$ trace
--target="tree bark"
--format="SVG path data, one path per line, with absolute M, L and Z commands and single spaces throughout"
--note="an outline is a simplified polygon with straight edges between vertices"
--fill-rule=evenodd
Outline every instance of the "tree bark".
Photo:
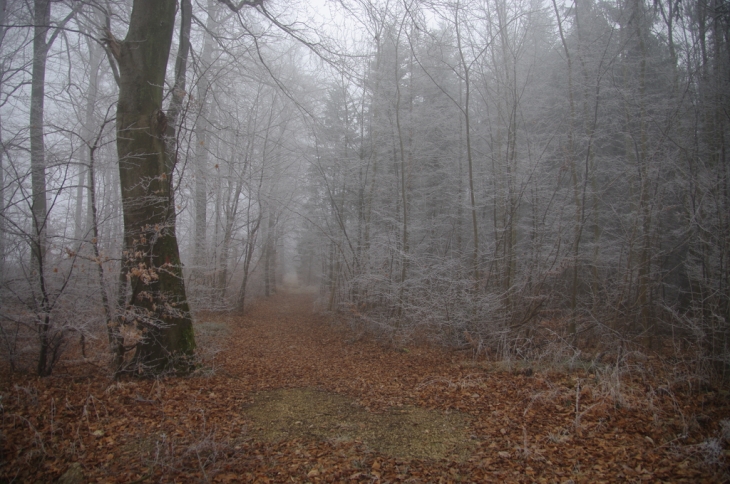
M 38 300 L 35 308 L 41 315 L 41 322 L 38 323 L 39 349 L 37 372 L 40 377 L 50 375 L 52 365 L 48 362 L 51 342 L 51 323 L 48 313 L 48 302 L 43 266 L 46 249 L 46 230 L 47 210 L 44 133 L 44 119 L 45 75 L 47 54 L 49 45 L 46 41 L 46 36 L 49 29 L 50 13 L 51 8 L 49 0 L 34 0 L 34 27 L 30 119 L 31 175 L 32 197 L 32 218 L 33 228 L 31 244 L 32 263 L 34 274 L 37 278 Z
M 467 155 L 469 190 L 469 203 L 471 214 L 473 242 L 472 267 L 474 285 L 474 289 L 478 290 L 480 282 L 479 259 L 479 240 L 475 194 L 473 160 L 472 154 L 471 137 L 470 98 L 471 94 L 470 85 L 470 67 L 465 58 L 462 45 L 462 39 L 459 16 L 460 5 L 457 3 L 454 15 L 455 15 L 454 21 L 459 61 L 463 70 L 463 76 L 465 92 L 465 103 L 463 108 L 459 106 L 463 111 L 465 126 L 465 135 Z
M 195 230 L 194 261 L 195 271 L 204 272 L 207 258 L 206 250 L 207 232 L 207 212 L 208 144 L 208 132 L 210 127 L 207 97 L 212 83 L 209 71 L 211 66 L 214 47 L 214 41 L 213 36 L 217 30 L 217 3 L 213 0 L 208 0 L 208 17 L 203 49 L 201 56 L 200 75 L 197 86 L 197 98 L 200 108 L 195 125 L 195 135 L 197 142 L 195 149 L 195 189 L 194 193 L 195 219 Z
M 35 269 L 40 274 L 42 270 L 42 262 L 46 248 L 46 219 L 47 211 L 44 132 L 43 128 L 44 120 L 45 76 L 48 47 L 46 37 L 49 27 L 51 5 L 49 0 L 34 0 L 34 28 L 32 74 L 31 89 L 30 126 L 31 169 L 33 231 L 32 252 Z
M 39 353 L 37 371 L 39 376 L 50 376 L 54 364 L 60 355 L 59 351 L 62 333 L 53 333 L 48 292 L 44 270 L 44 261 L 47 248 L 47 224 L 48 216 L 44 132 L 45 75 L 48 52 L 55 39 L 68 21 L 74 16 L 83 3 L 78 3 L 64 19 L 57 23 L 54 31 L 51 36 L 47 37 L 50 28 L 51 0 L 35 0 L 33 16 L 34 29 L 30 113 L 30 137 L 32 221 L 31 248 L 31 260 L 36 293 L 35 309 L 40 316 L 36 327 L 39 338 Z
M 137 345 L 135 359 L 136 371 L 143 374 L 157 374 L 171 370 L 183 373 L 191 370 L 190 359 L 195 347 L 191 316 L 186 295 L 175 229 L 175 214 L 171 182 L 174 166 L 166 148 L 167 118 L 162 110 L 163 86 L 173 33 L 176 4 L 176 0 L 135 0 L 127 36 L 122 42 L 112 41 L 112 51 L 117 58 L 120 74 L 120 90 L 117 114 L 117 142 L 124 220 L 124 242 L 132 297 L 127 306 L 126 320 L 133 321 L 144 334 L 143 340 Z
M 250 222 L 247 231 L 247 237 L 245 245 L 243 279 L 239 291 L 237 301 L 237 308 L 240 312 L 244 311 L 247 284 L 251 265 L 253 258 L 257 233 L 262 219 L 262 212 L 259 206 L 259 212 L 252 229 L 250 227 Z M 249 202 L 247 220 L 250 220 L 251 202 Z
M 274 293 L 275 293 L 275 261 L 273 260 L 275 239 L 275 219 L 273 209 L 270 202 L 267 208 L 267 234 L 266 239 L 264 267 L 265 297 L 268 297 Z
M 6 235 L 5 220 L 5 192 L 4 169 L 3 165 L 5 154 L 5 150 L 4 143 L 2 139 L 2 120 L 0 117 L 0 285 L 3 283 L 5 275 L 5 240 Z M 2 46 L 5 34 L 5 22 L 6 0 L 0 0 L 0 49 Z M 0 304 L 2 304 L 2 300 L 0 297 Z
M 108 295 L 105 283 L 103 260 L 99 246 L 100 238 L 99 224 L 97 208 L 95 180 L 95 154 L 98 149 L 105 127 L 110 120 L 105 120 L 96 137 L 93 141 L 89 140 L 88 159 L 88 199 L 90 214 L 91 233 L 92 237 L 91 242 L 95 262 L 106 322 L 108 340 L 113 357 L 112 367 L 116 373 L 120 370 L 124 355 L 124 339 L 120 331 L 119 323 L 114 316 L 115 312 Z
M 98 96 L 99 75 L 103 58 L 103 47 L 95 41 L 87 38 L 87 43 L 89 55 L 89 83 L 86 95 L 86 104 L 84 108 L 84 120 L 82 126 L 82 135 L 85 143 L 91 146 L 94 135 L 94 113 Z M 89 180 L 90 160 L 90 150 L 83 150 L 81 154 L 81 162 L 78 168 L 78 182 L 76 196 L 75 219 L 75 239 L 80 249 L 89 234 L 89 225 L 93 217 L 91 204 L 88 200 L 86 221 L 83 216 L 83 206 L 84 192 L 91 194 L 85 186 L 85 178 Z M 98 17 L 96 21 L 102 21 Z

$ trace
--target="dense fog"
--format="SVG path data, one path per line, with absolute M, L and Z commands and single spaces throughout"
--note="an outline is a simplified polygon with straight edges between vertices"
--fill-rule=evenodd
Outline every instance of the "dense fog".
M 730 136 L 730 7 L 720 0 L 442 0 L 347 0 L 314 2 L 211 0 L 171 2 L 172 41 L 169 55 L 154 39 L 150 20 L 131 38 L 132 1 L 0 0 L 0 355 L 12 365 L 48 374 L 65 351 L 99 341 L 110 346 L 120 369 L 136 352 L 138 365 L 160 356 L 144 344 L 145 338 L 209 309 L 244 311 L 251 302 L 280 290 L 312 290 L 320 310 L 338 312 L 352 324 L 390 341 L 423 338 L 497 358 L 571 358 L 588 351 L 655 351 L 681 358 L 700 372 L 726 372 L 730 366 L 730 167 L 726 144 Z M 127 121 L 130 107 L 124 89 L 144 97 L 149 89 L 163 95 L 149 126 Z M 130 88 L 137 54 L 163 59 L 164 84 L 147 81 Z M 145 152 L 128 148 L 138 133 L 154 130 L 160 169 L 151 175 Z

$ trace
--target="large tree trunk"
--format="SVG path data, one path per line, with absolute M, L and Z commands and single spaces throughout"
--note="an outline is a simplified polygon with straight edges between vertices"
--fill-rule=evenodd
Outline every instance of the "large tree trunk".
M 57 23 L 52 35 L 47 36 L 50 29 L 51 0 L 35 0 L 33 16 L 34 28 L 30 110 L 30 148 L 32 208 L 31 260 L 36 294 L 35 310 L 40 316 L 36 327 L 39 338 L 39 353 L 37 369 L 39 376 L 49 376 L 60 354 L 59 350 L 64 332 L 53 331 L 49 303 L 48 289 L 44 272 L 44 260 L 47 248 L 47 224 L 48 216 L 44 132 L 45 75 L 48 52 L 58 34 L 84 3 L 78 3 L 64 19 Z
M 0 117 L 0 286 L 3 283 L 5 275 L 5 238 L 6 234 L 5 219 L 5 193 L 4 188 L 5 186 L 3 160 L 5 156 L 5 151 L 4 144 L 2 140 L 2 120 Z M 6 0 L 0 0 L 0 49 L 2 46 L 5 33 L 5 22 Z M 2 299 L 0 299 L 0 304 L 2 304 Z
M 50 0 L 36 0 L 34 4 L 34 23 L 33 54 L 31 89 L 30 124 L 32 207 L 33 229 L 32 254 L 35 270 L 42 274 L 42 261 L 45 253 L 46 243 L 46 218 L 47 212 L 45 166 L 45 151 L 43 126 L 44 118 L 45 78 L 46 61 L 48 50 L 46 39 L 50 17 Z
M 131 287 L 131 299 L 127 306 L 127 320 L 135 322 L 144 335 L 135 355 L 136 370 L 146 374 L 158 374 L 167 370 L 185 372 L 191 369 L 189 361 L 195 347 L 194 334 L 185 288 L 175 231 L 175 215 L 171 182 L 174 166 L 166 148 L 167 119 L 162 109 L 163 86 L 174 26 L 176 0 L 134 0 L 128 35 L 121 43 L 112 42 L 112 50 L 117 58 L 120 72 L 120 90 L 117 117 L 117 144 L 124 217 L 124 243 Z
M 43 128 L 44 118 L 45 78 L 46 62 L 49 45 L 46 41 L 51 9 L 49 0 L 34 0 L 34 24 L 33 55 L 31 89 L 30 128 L 32 207 L 33 230 L 31 245 L 32 262 L 34 274 L 37 279 L 38 299 L 35 310 L 44 315 L 37 327 L 40 345 L 37 372 L 41 377 L 50 374 L 52 365 L 48 363 L 51 347 L 51 323 L 48 314 L 48 300 L 43 269 L 46 250 L 46 230 L 47 210 L 44 132 Z

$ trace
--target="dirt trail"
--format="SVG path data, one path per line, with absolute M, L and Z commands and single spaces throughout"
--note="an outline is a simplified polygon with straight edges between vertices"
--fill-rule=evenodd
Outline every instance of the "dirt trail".
M 424 381 L 423 367 L 442 368 L 450 363 L 448 355 L 441 351 L 425 348 L 401 349 L 387 348 L 367 339 L 359 339 L 340 325 L 331 324 L 314 310 L 312 295 L 282 292 L 265 301 L 258 302 L 232 329 L 224 354 L 224 366 L 228 372 L 241 378 L 256 390 L 286 387 L 311 387 L 352 396 L 367 408 L 381 410 L 385 407 L 413 403 L 415 387 Z
M 614 378 L 609 367 L 594 375 L 584 372 L 511 372 L 497 364 L 472 361 L 467 355 L 427 346 L 391 347 L 353 333 L 347 325 L 315 312 L 312 295 L 283 292 L 254 304 L 245 314 L 200 314 L 196 319 L 196 337 L 203 353 L 220 350 L 192 377 L 113 382 L 103 363 L 61 364 L 52 378 L 37 379 L 18 374 L 0 375 L 0 482 L 52 482 L 70 470 L 84 475 L 80 482 L 412 482 L 730 482 L 727 466 L 730 425 L 729 395 L 722 390 L 699 387 L 662 387 L 662 379 L 646 380 L 650 372 Z
M 311 295 L 278 294 L 255 307 L 231 334 L 225 367 L 233 374 L 247 382 L 257 393 L 253 395 L 253 402 L 245 407 L 244 414 L 253 422 L 249 429 L 253 437 L 274 442 L 286 438 L 302 437 L 341 443 L 360 443 L 394 457 L 409 458 L 451 458 L 464 461 L 475 442 L 470 436 L 467 415 L 449 410 L 443 412 L 414 407 L 415 389 L 424 379 L 418 368 L 444 366 L 444 353 L 436 351 L 421 349 L 395 351 L 366 341 L 355 341 L 351 334 L 326 322 L 313 311 Z M 284 387 L 290 391 L 261 392 Z
M 550 482 L 648 481 L 697 482 L 722 481 L 728 476 L 723 455 L 717 455 L 721 462 L 701 455 L 705 441 L 696 427 L 695 438 L 686 438 L 683 448 L 676 445 L 678 435 L 687 428 L 681 419 L 696 418 L 690 405 L 700 403 L 704 426 L 716 425 L 727 414 L 728 401 L 719 394 L 658 396 L 644 380 L 634 385 L 631 379 L 610 388 L 610 377 L 603 380 L 585 372 L 524 374 L 505 371 L 497 365 L 473 362 L 467 355 L 432 347 L 390 348 L 366 338 L 359 339 L 343 326 L 330 323 L 313 309 L 311 296 L 282 293 L 257 304 L 232 331 L 224 367 L 241 378 L 254 393 L 283 388 L 306 388 L 347 396 L 371 413 L 386 414 L 405 408 L 433 409 L 439 415 L 467 415 L 468 429 L 463 433 L 453 428 L 464 445 L 458 452 L 452 449 L 434 459 L 402 459 L 403 451 L 379 452 L 388 446 L 371 449 L 366 436 L 355 437 L 355 444 L 323 440 L 326 434 L 296 432 L 297 416 L 287 418 L 265 411 L 264 420 L 250 421 L 252 435 L 258 438 L 255 426 L 273 427 L 270 434 L 288 449 L 286 437 L 308 441 L 329 455 L 338 450 L 340 458 L 314 469 L 316 473 L 298 479 L 341 480 L 349 471 L 354 478 L 392 480 L 491 482 L 544 480 Z M 301 399 L 299 392 L 286 396 L 264 392 L 259 400 L 280 402 L 282 398 Z M 676 413 L 677 398 L 683 400 L 684 412 Z M 394 429 L 393 440 L 403 439 L 399 429 Z

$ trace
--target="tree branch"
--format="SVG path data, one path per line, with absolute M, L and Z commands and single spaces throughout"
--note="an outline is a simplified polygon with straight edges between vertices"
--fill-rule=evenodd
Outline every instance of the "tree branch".
M 219 0 L 219 2 L 227 6 L 231 10 L 236 13 L 240 11 L 244 7 L 263 7 L 264 0 L 241 0 L 238 5 L 234 5 L 233 0 Z

